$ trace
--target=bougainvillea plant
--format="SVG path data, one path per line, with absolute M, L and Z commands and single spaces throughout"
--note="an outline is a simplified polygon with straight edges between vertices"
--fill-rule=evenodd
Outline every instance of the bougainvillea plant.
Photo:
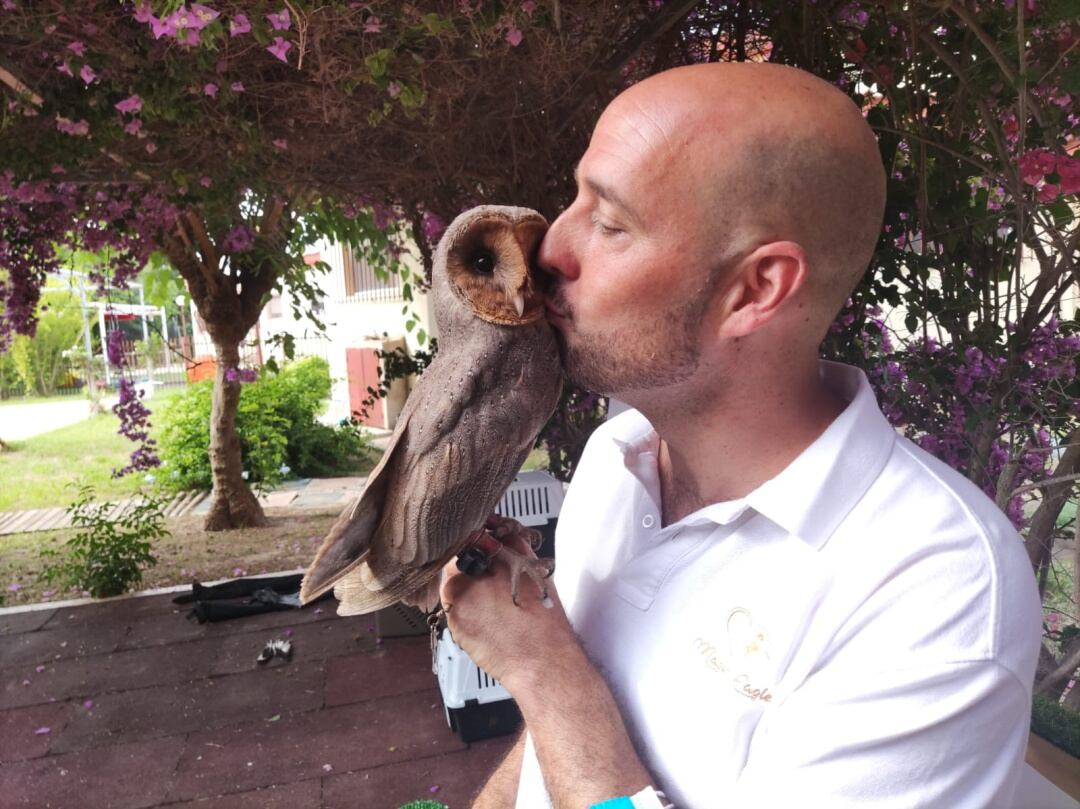
M 257 8 L 237 0 L 214 3 L 4 0 L 0 10 L 2 117 L 0 127 L 0 203 L 1 331 L 32 332 L 37 291 L 56 263 L 54 246 L 113 247 L 109 283 L 121 287 L 156 249 L 178 270 L 216 348 L 217 373 L 211 435 L 215 495 L 205 523 L 209 530 L 262 523 L 262 510 L 243 480 L 235 426 L 239 380 L 239 349 L 272 290 L 288 287 L 306 301 L 319 294 L 309 276 L 323 268 L 303 263 L 304 248 L 320 236 L 349 241 L 384 271 L 398 271 L 406 234 L 429 263 L 431 240 L 456 212 L 484 201 L 514 201 L 550 211 L 557 207 L 569 176 L 565 155 L 578 153 L 597 96 L 619 80 L 618 68 L 684 17 L 693 2 L 620 4 L 435 2 L 423 4 L 283 2 Z

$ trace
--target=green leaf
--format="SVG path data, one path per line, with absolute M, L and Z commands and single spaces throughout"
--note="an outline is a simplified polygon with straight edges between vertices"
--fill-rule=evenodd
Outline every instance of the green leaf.
M 419 343 L 421 345 L 425 344 L 427 340 L 427 335 L 426 331 L 421 327 L 417 332 L 416 336 Z
M 266 721 L 271 722 L 276 722 L 280 720 L 281 719 L 281 715 L 279 714 L 275 714 L 267 719 Z
M 364 62 L 372 78 L 376 80 L 383 79 L 386 75 L 389 62 L 392 57 L 392 51 L 384 48 L 379 50 L 365 58 Z
M 1074 216 L 1072 209 L 1068 202 L 1062 199 L 1048 206 L 1048 209 L 1052 216 L 1057 228 L 1063 229 L 1073 222 Z

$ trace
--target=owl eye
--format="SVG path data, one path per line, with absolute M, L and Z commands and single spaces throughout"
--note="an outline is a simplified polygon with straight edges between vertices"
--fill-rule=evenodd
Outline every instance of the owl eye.
M 492 253 L 486 250 L 481 250 L 474 254 L 471 261 L 472 268 L 477 274 L 489 275 L 493 273 L 495 268 L 495 259 Z

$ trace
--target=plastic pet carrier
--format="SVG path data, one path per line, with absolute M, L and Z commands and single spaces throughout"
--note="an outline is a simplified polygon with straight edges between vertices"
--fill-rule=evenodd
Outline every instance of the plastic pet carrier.
M 467 654 L 454 642 L 448 628 L 440 633 L 436 655 L 439 686 L 448 725 L 466 743 L 482 739 L 504 735 L 514 732 L 520 726 L 521 716 L 516 704 L 502 685 L 477 666 Z

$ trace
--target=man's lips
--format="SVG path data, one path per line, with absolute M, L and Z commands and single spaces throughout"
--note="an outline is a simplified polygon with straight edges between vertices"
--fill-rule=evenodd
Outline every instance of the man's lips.
M 553 319 L 562 320 L 566 320 L 567 318 L 563 312 L 554 306 L 550 301 L 545 301 L 546 318 L 550 321 Z

